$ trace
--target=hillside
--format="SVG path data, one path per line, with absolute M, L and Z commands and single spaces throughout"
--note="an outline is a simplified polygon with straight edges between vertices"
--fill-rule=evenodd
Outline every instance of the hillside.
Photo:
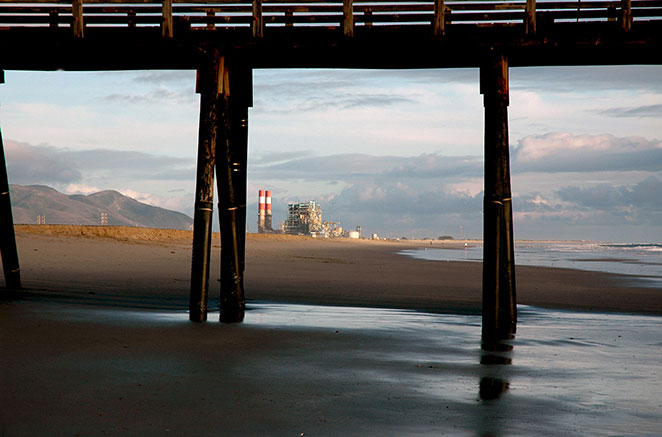
M 106 213 L 108 218 L 108 225 L 176 229 L 191 229 L 193 221 L 190 217 L 182 213 L 148 205 L 114 191 L 109 190 L 87 195 L 65 195 L 50 187 L 38 185 L 24 186 L 13 184 L 10 188 L 14 220 L 15 224 L 32 224 L 37 223 L 37 216 L 44 216 L 47 224 L 94 225 L 101 224 L 101 213 Z

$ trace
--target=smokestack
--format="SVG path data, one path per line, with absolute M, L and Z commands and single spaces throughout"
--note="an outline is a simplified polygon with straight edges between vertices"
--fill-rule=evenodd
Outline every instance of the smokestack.
M 259 194 L 258 198 L 259 202 L 258 213 L 258 233 L 264 233 L 265 223 L 265 190 L 259 190 Z
M 265 207 L 266 213 L 265 222 L 264 224 L 266 232 L 272 232 L 272 220 L 271 197 L 271 191 L 266 191 L 266 196 Z

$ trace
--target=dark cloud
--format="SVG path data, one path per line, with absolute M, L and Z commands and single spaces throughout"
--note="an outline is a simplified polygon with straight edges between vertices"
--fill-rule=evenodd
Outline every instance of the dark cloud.
M 616 210 L 633 210 L 655 212 L 662 215 L 662 180 L 655 177 L 651 177 L 631 186 L 615 186 L 603 184 L 587 187 L 566 187 L 556 192 L 561 200 L 572 203 L 582 209 L 607 211 Z
M 649 105 L 633 107 L 618 107 L 606 109 L 599 112 L 600 114 L 613 117 L 626 118 L 642 118 L 651 117 L 653 118 L 662 117 L 662 104 L 658 104 L 654 105 Z
M 469 178 L 482 177 L 483 173 L 483 161 L 481 157 L 473 156 L 445 156 L 437 154 L 422 154 L 416 157 L 403 159 L 403 163 L 386 172 L 386 176 L 391 177 L 432 178 L 443 178 L 454 177 Z
M 34 146 L 9 140 L 4 141 L 9 180 L 13 184 L 30 184 L 71 183 L 78 182 L 82 179 L 82 175 L 78 168 L 69 161 L 61 149 L 45 146 Z
M 543 135 L 525 137 L 512 149 L 512 172 L 589 172 L 612 171 L 627 171 L 631 170 L 657 172 L 662 169 L 662 140 L 649 140 L 639 137 L 617 137 L 610 135 L 574 135 L 567 133 L 551 133 Z
M 21 184 L 63 184 L 80 182 L 83 178 L 83 174 L 99 173 L 108 175 L 114 178 L 121 177 L 138 178 L 143 180 L 186 179 L 190 180 L 195 175 L 190 159 L 178 158 L 131 151 L 119 151 L 102 149 L 79 151 L 47 146 L 34 146 L 7 140 L 5 142 L 9 176 L 12 183 Z
M 442 187 L 434 187 L 423 189 L 417 185 L 409 185 L 401 182 L 389 181 L 382 183 L 369 183 L 355 184 L 342 190 L 339 194 L 328 200 L 323 206 L 325 216 L 333 220 L 340 220 L 343 225 L 350 228 L 359 224 L 367 233 L 374 232 L 394 236 L 435 237 L 451 233 L 458 237 L 461 227 L 474 237 L 480 235 L 482 216 L 482 193 L 475 196 L 465 193 L 446 190 Z

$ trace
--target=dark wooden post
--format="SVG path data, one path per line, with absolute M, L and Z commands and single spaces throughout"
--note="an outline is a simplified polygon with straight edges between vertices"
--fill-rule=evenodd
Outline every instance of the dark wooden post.
M 434 0 L 434 9 L 433 28 L 433 32 L 434 36 L 443 36 L 445 33 L 445 23 L 446 19 L 445 16 L 445 12 L 446 7 L 443 0 Z
M 525 19 L 525 30 L 526 34 L 535 34 L 537 25 L 536 24 L 536 0 L 527 0 L 525 10 L 526 14 Z
M 191 321 L 202 322 L 207 320 L 210 259 L 212 231 L 213 193 L 215 157 L 217 140 L 218 114 L 218 103 L 221 84 L 220 79 L 220 55 L 215 50 L 204 61 L 198 70 L 196 91 L 201 95 L 200 102 L 200 113 L 195 205 L 192 258 L 189 317 Z
M 345 37 L 353 37 L 354 33 L 354 25 L 353 4 L 353 0 L 343 0 L 343 32 Z
M 252 105 L 252 69 L 245 67 L 233 69 L 234 74 L 231 84 L 233 91 L 231 98 L 232 129 L 231 133 L 233 142 L 232 153 L 233 176 L 238 202 L 237 216 L 239 233 L 239 243 L 240 269 L 243 282 L 243 275 L 245 268 L 246 212 L 247 186 L 248 132 L 248 115 L 249 109 Z
M 483 344 L 488 346 L 501 339 L 509 338 L 516 332 L 516 307 L 514 249 L 509 157 L 508 116 L 509 95 L 508 74 L 508 60 L 504 55 L 491 53 L 480 71 L 481 92 L 484 97 L 485 119 L 485 164 L 484 192 L 483 273 L 482 333 Z
M 74 36 L 80 38 L 84 38 L 84 29 L 83 6 L 83 0 L 72 0 L 72 12 L 73 20 L 72 24 Z
M 252 7 L 252 15 L 253 13 L 252 22 L 252 32 L 254 38 L 263 38 L 264 27 L 262 3 L 262 0 L 253 0 Z
M 219 125 L 216 158 L 217 179 L 219 198 L 219 214 L 221 237 L 221 278 L 220 321 L 228 323 L 241 322 L 244 317 L 245 306 L 244 285 L 246 208 L 246 174 L 248 127 L 248 107 L 250 106 L 252 81 L 250 68 L 244 68 L 237 64 L 231 66 L 225 61 L 222 97 L 219 101 L 218 121 Z
M 173 9 L 172 11 L 172 0 L 162 0 L 162 36 L 165 38 L 173 38 L 174 34 Z
M 1 254 L 6 288 L 13 289 L 21 289 L 21 284 L 19 262 L 15 236 L 13 218 L 11 206 L 8 177 L 1 131 L 0 132 L 0 252 Z
M 624 32 L 628 32 L 631 30 L 632 22 L 631 0 L 621 0 L 621 27 Z

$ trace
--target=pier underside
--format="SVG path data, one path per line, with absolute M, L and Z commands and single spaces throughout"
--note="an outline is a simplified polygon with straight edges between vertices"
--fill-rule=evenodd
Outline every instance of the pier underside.
M 507 26 L 483 26 L 476 24 L 456 24 L 440 32 L 438 27 L 424 26 L 359 26 L 343 32 L 337 28 L 311 27 L 269 27 L 261 36 L 251 27 L 196 29 L 175 24 L 168 38 L 160 27 L 87 27 L 77 35 L 68 27 L 0 28 L 0 70 L 107 70 L 192 69 L 198 72 L 197 92 L 201 94 L 194 238 L 191 283 L 190 320 L 206 321 L 209 283 L 209 261 L 214 173 L 217 183 L 221 236 L 221 322 L 240 322 L 244 316 L 244 264 L 246 216 L 246 172 L 248 141 L 248 108 L 252 106 L 252 70 L 263 68 L 344 68 L 369 69 L 480 68 L 485 110 L 485 174 L 483 308 L 483 338 L 487 343 L 513 335 L 516 325 L 515 279 L 508 132 L 508 71 L 509 67 L 583 65 L 662 64 L 662 28 L 657 21 L 642 21 L 629 28 L 622 21 L 570 22 L 546 23 L 539 19 L 535 33 L 527 23 Z M 8 194 L 3 198 L 2 251 L 7 287 L 21 287 L 14 245 Z

